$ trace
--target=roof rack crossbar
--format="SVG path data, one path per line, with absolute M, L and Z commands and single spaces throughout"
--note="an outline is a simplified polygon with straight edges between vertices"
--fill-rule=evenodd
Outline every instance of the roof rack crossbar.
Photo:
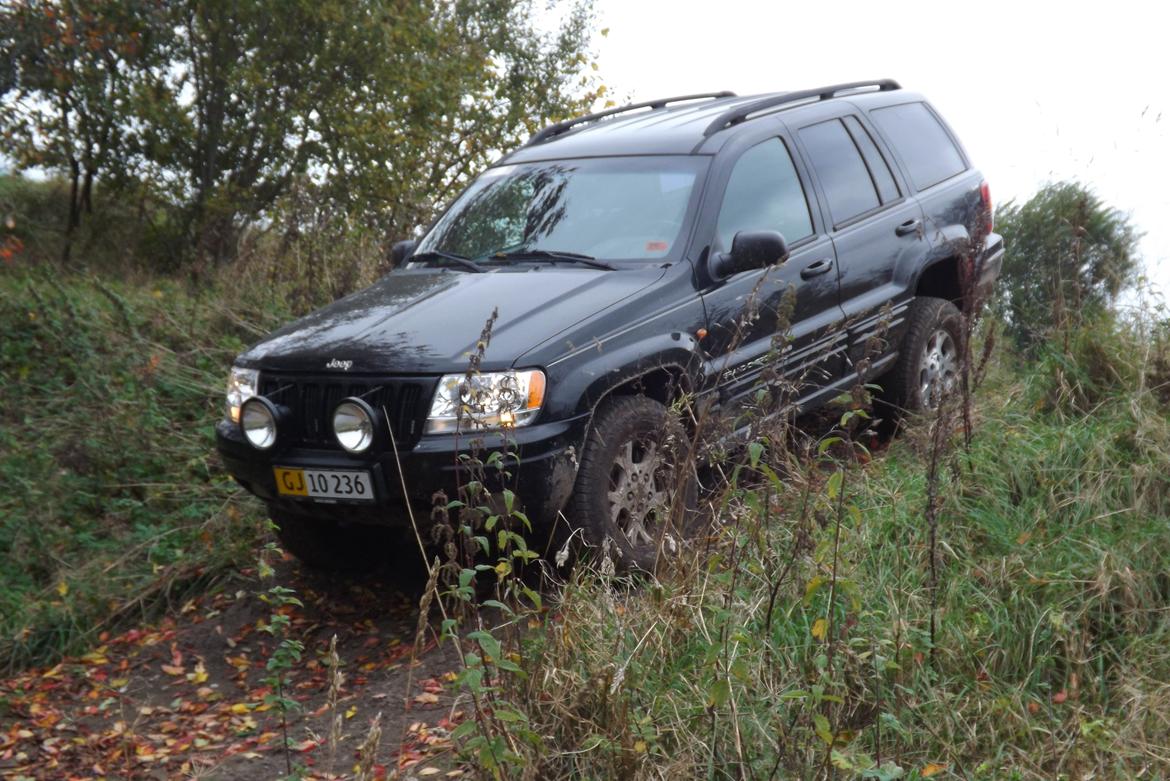
M 595 113 L 574 118 L 547 126 L 530 138 L 525 145 L 530 146 L 534 145 L 566 132 L 576 126 L 595 121 L 624 112 L 645 108 L 658 109 L 672 103 L 704 99 L 716 99 L 736 96 L 736 93 L 729 91 L 702 93 L 664 98 L 621 106 Z
M 721 114 L 707 126 L 704 132 L 705 138 L 732 125 L 740 123 L 756 112 L 794 102 L 816 100 L 826 100 L 834 97 L 841 92 L 869 87 L 877 87 L 879 92 L 901 89 L 900 83 L 891 79 L 845 83 L 805 90 L 783 93 L 766 97 L 759 100 L 737 106 Z

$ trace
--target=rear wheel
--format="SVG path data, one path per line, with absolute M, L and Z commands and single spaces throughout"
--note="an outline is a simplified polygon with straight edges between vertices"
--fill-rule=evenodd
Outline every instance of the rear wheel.
M 376 526 L 357 524 L 343 524 L 336 521 L 270 508 L 270 515 L 277 528 L 277 535 L 284 549 L 308 566 L 323 570 L 339 572 L 359 572 L 372 570 L 388 559 L 392 550 L 394 537 L 392 530 Z
M 900 411 L 919 412 L 937 410 L 944 397 L 957 389 L 961 374 L 961 313 L 953 303 L 944 299 L 921 296 L 912 303 L 908 315 L 908 325 L 898 360 L 893 369 L 879 381 L 886 401 Z
M 612 555 L 619 570 L 653 571 L 661 553 L 667 556 L 677 553 L 684 538 L 696 531 L 697 484 L 692 467 L 686 464 L 687 440 L 685 430 L 661 403 L 643 396 L 622 396 L 610 400 L 597 410 L 584 450 L 569 508 L 569 517 L 575 527 L 583 530 L 591 544 Z

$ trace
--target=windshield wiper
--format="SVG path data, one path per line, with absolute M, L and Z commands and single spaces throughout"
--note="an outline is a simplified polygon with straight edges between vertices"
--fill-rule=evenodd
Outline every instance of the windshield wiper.
M 412 255 L 409 262 L 433 260 L 440 259 L 448 261 L 470 272 L 477 273 L 484 273 L 486 270 L 474 261 L 466 257 L 440 250 L 428 250 Z
M 606 270 L 616 270 L 615 266 L 590 256 L 578 253 L 535 249 L 537 250 L 525 250 L 503 251 L 491 254 L 489 258 L 504 260 L 527 261 L 544 261 L 555 262 L 560 261 L 577 263 L 595 268 Z

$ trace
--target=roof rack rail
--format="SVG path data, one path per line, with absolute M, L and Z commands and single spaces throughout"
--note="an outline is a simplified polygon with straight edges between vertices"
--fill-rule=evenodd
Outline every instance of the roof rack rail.
M 733 108 L 720 115 L 708 125 L 703 134 L 706 137 L 745 120 L 752 114 L 762 110 L 794 102 L 816 99 L 823 100 L 832 98 L 841 92 L 869 87 L 877 87 L 879 91 L 888 91 L 901 89 L 900 83 L 891 79 L 845 83 L 805 90 L 776 94 Z
M 610 116 L 628 111 L 645 108 L 656 109 L 662 108 L 671 103 L 705 99 L 714 99 L 730 97 L 735 97 L 736 93 L 730 91 L 710 92 L 671 97 L 626 105 L 567 120 L 547 126 L 530 138 L 524 146 L 532 146 L 564 133 L 578 125 L 599 120 Z

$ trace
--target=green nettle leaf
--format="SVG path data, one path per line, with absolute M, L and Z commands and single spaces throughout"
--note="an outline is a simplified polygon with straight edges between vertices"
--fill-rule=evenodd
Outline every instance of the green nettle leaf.
M 467 719 L 459 724 L 452 731 L 450 735 L 452 739 L 457 741 L 465 738 L 474 733 L 478 725 L 477 721 L 473 719 Z
M 474 639 L 479 645 L 486 655 L 490 657 L 493 661 L 497 661 L 502 658 L 501 647 L 499 641 L 490 634 L 484 631 L 480 630 L 468 634 L 469 639 Z
M 832 446 L 843 441 L 841 437 L 835 436 L 830 436 L 820 441 L 817 450 L 818 456 L 824 455 Z
M 718 677 L 712 684 L 709 690 L 707 703 L 709 707 L 721 708 L 727 704 L 731 694 L 731 685 L 729 680 L 724 677 Z
M 899 766 L 892 761 L 888 761 L 876 768 L 871 768 L 863 771 L 861 775 L 862 779 L 874 779 L 874 781 L 895 781 L 905 776 L 905 771 Z
M 843 481 L 843 471 L 836 471 L 830 475 L 826 485 L 827 496 L 830 500 L 834 500 L 839 496 Z
M 758 466 L 760 458 L 764 450 L 764 445 L 759 442 L 753 442 L 748 445 L 749 455 L 749 463 L 754 468 Z
M 826 745 L 833 745 L 834 737 L 827 718 L 820 714 L 814 714 L 814 728 L 817 735 Z

